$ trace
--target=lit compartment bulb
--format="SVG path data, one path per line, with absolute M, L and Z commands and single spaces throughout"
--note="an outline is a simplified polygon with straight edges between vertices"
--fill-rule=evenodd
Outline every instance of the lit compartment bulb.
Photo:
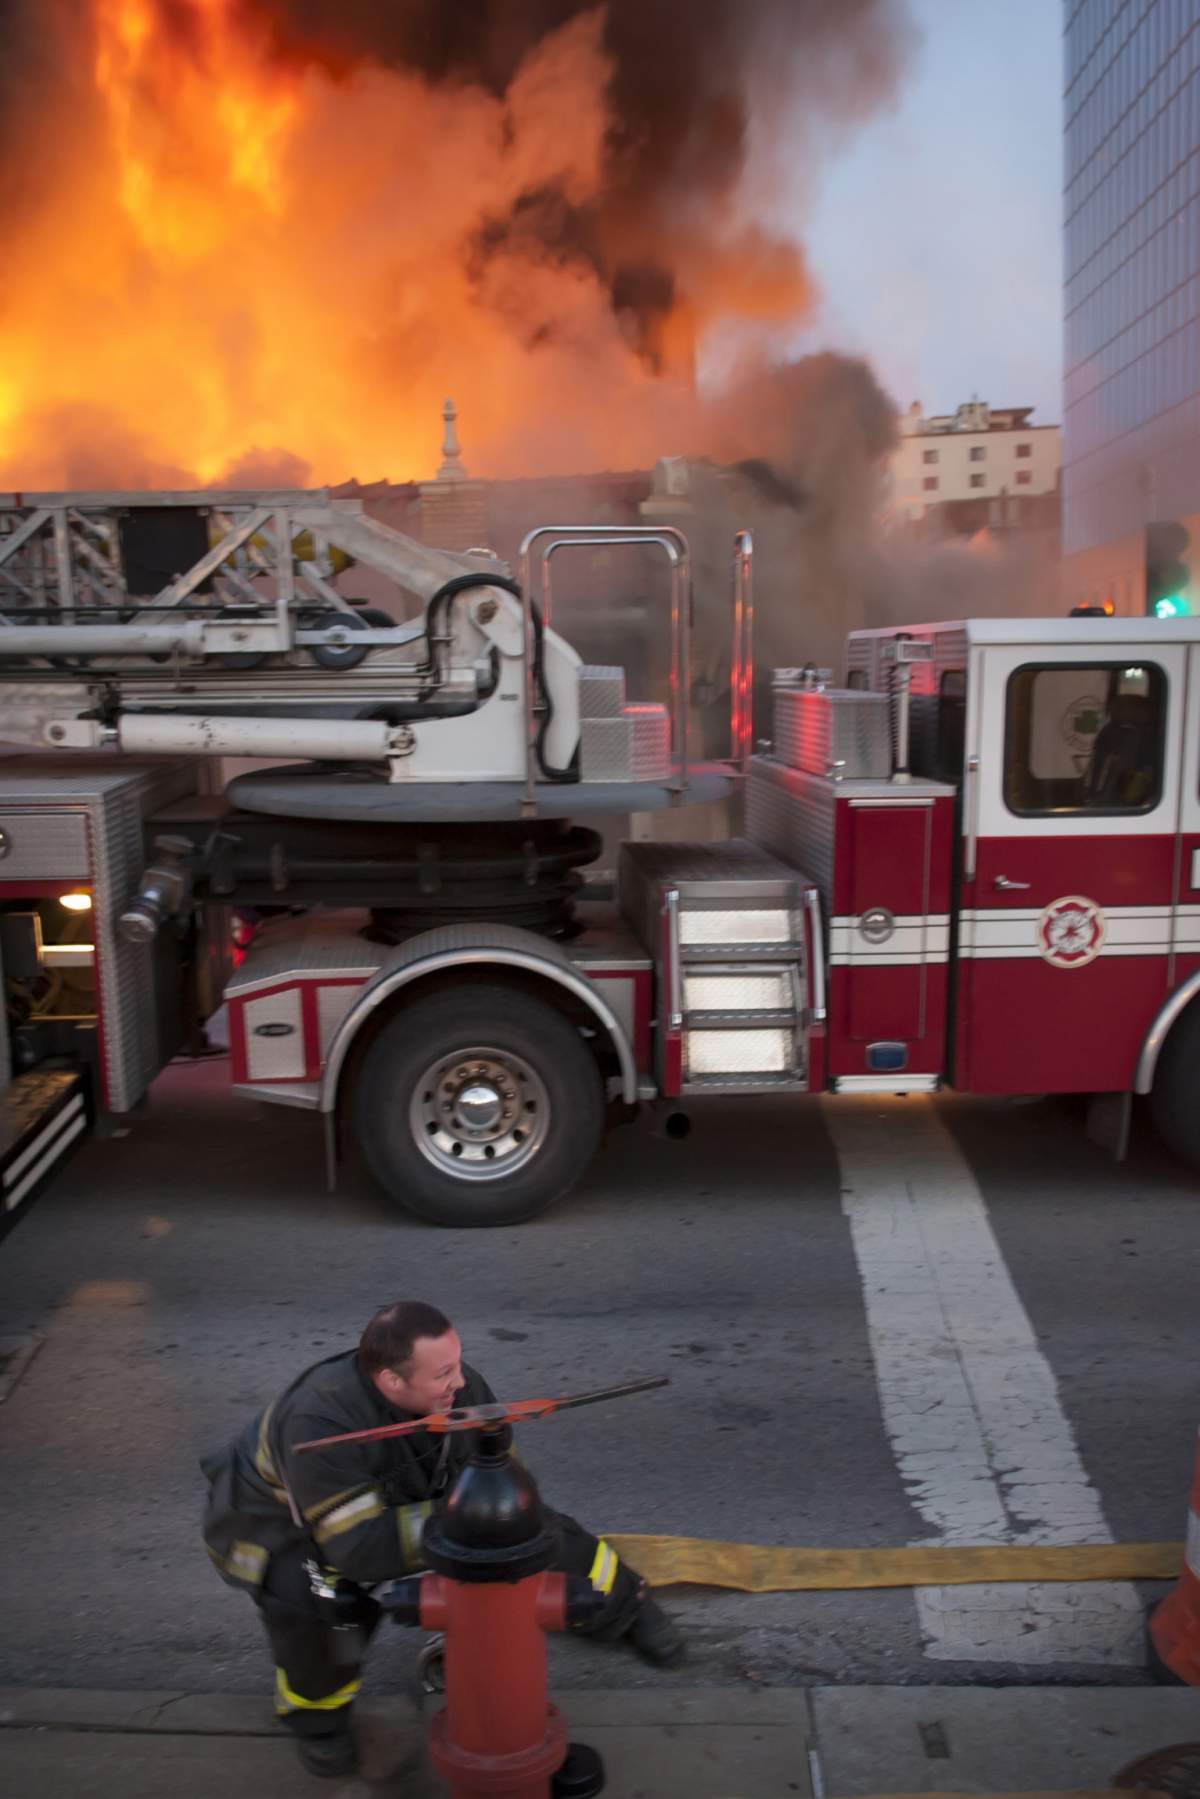
M 60 904 L 69 911 L 76 912 L 85 912 L 92 909 L 92 898 L 89 892 L 77 891 L 60 895 Z

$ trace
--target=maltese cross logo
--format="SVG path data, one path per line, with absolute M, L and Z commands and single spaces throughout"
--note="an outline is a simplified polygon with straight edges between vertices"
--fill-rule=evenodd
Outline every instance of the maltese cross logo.
M 1092 961 L 1102 948 L 1105 938 L 1105 917 L 1095 902 L 1083 896 L 1067 896 L 1053 902 L 1044 909 L 1037 924 L 1037 943 L 1041 954 L 1052 966 L 1063 968 L 1079 968 Z

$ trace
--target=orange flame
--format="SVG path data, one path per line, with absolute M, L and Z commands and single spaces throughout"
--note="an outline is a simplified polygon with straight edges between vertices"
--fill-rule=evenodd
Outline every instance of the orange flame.
M 195 39 L 187 49 L 158 33 L 155 0 L 97 0 L 95 78 L 108 110 L 121 206 L 142 244 L 165 259 L 184 265 L 219 246 L 226 227 L 224 202 L 241 194 L 277 214 L 282 208 L 281 154 L 299 106 L 291 84 L 265 74 L 252 49 L 234 30 L 230 0 L 194 0 Z
M 510 213 L 518 198 L 550 180 L 579 207 L 596 196 L 610 118 L 600 6 L 540 40 L 501 95 L 465 84 L 438 86 L 368 61 L 338 72 L 272 57 L 234 0 L 91 0 L 93 36 L 85 93 L 47 125 L 57 147 L 50 195 L 11 231 L 0 325 L 9 353 L 0 381 L 0 485 L 20 488 L 270 483 L 424 476 L 436 462 L 441 399 L 453 393 L 464 421 L 465 456 L 473 474 L 631 466 L 678 447 L 690 421 L 693 334 L 738 317 L 772 325 L 794 318 L 808 300 L 797 258 L 749 235 L 702 243 L 681 276 L 689 291 L 661 331 L 667 370 L 656 378 L 637 357 L 597 273 L 580 260 L 514 256 L 474 267 L 464 248 L 483 217 Z

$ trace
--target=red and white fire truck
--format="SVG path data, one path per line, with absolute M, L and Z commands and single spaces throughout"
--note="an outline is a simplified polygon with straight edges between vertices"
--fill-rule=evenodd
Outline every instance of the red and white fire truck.
M 682 1116 L 697 1095 L 1078 1092 L 1102 1097 L 1119 1148 L 1133 1093 L 1150 1093 L 1158 1126 L 1178 1152 L 1200 1166 L 1200 667 L 1200 625 L 1185 619 L 988 620 L 853 633 L 839 683 L 810 666 L 773 671 L 771 741 L 754 747 L 750 539 L 741 533 L 733 557 L 732 743 L 729 759 L 692 767 L 688 757 L 690 577 L 686 540 L 670 528 L 549 526 L 525 540 L 518 581 L 486 551 L 456 557 L 413 543 L 324 492 L 0 495 L 0 738 L 0 907 L 10 1076 L 0 1128 L 0 1188 L 14 1218 L 96 1118 L 130 1112 L 164 1064 L 224 1005 L 235 1093 L 317 1114 L 331 1169 L 354 1146 L 396 1202 L 440 1224 L 507 1223 L 542 1211 L 585 1171 L 606 1124 L 652 1102 Z M 671 579 L 670 703 L 630 704 L 620 667 L 583 664 L 549 619 L 551 556 L 619 541 L 665 556 Z M 729 835 L 680 838 L 679 811 L 730 818 Z M 636 818 L 605 872 L 603 829 Z M 348 597 L 368 570 L 372 605 Z

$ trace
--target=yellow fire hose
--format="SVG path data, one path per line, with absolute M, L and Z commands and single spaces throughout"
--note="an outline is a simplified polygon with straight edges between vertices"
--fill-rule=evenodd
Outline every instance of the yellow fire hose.
M 1182 1566 L 1183 1545 L 1177 1542 L 1144 1544 L 947 1546 L 824 1549 L 805 1547 L 772 1547 L 724 1541 L 652 1535 L 610 1535 L 604 1539 L 654 1586 L 693 1584 L 733 1589 L 751 1593 L 933 1586 L 981 1583 L 1176 1579 Z

